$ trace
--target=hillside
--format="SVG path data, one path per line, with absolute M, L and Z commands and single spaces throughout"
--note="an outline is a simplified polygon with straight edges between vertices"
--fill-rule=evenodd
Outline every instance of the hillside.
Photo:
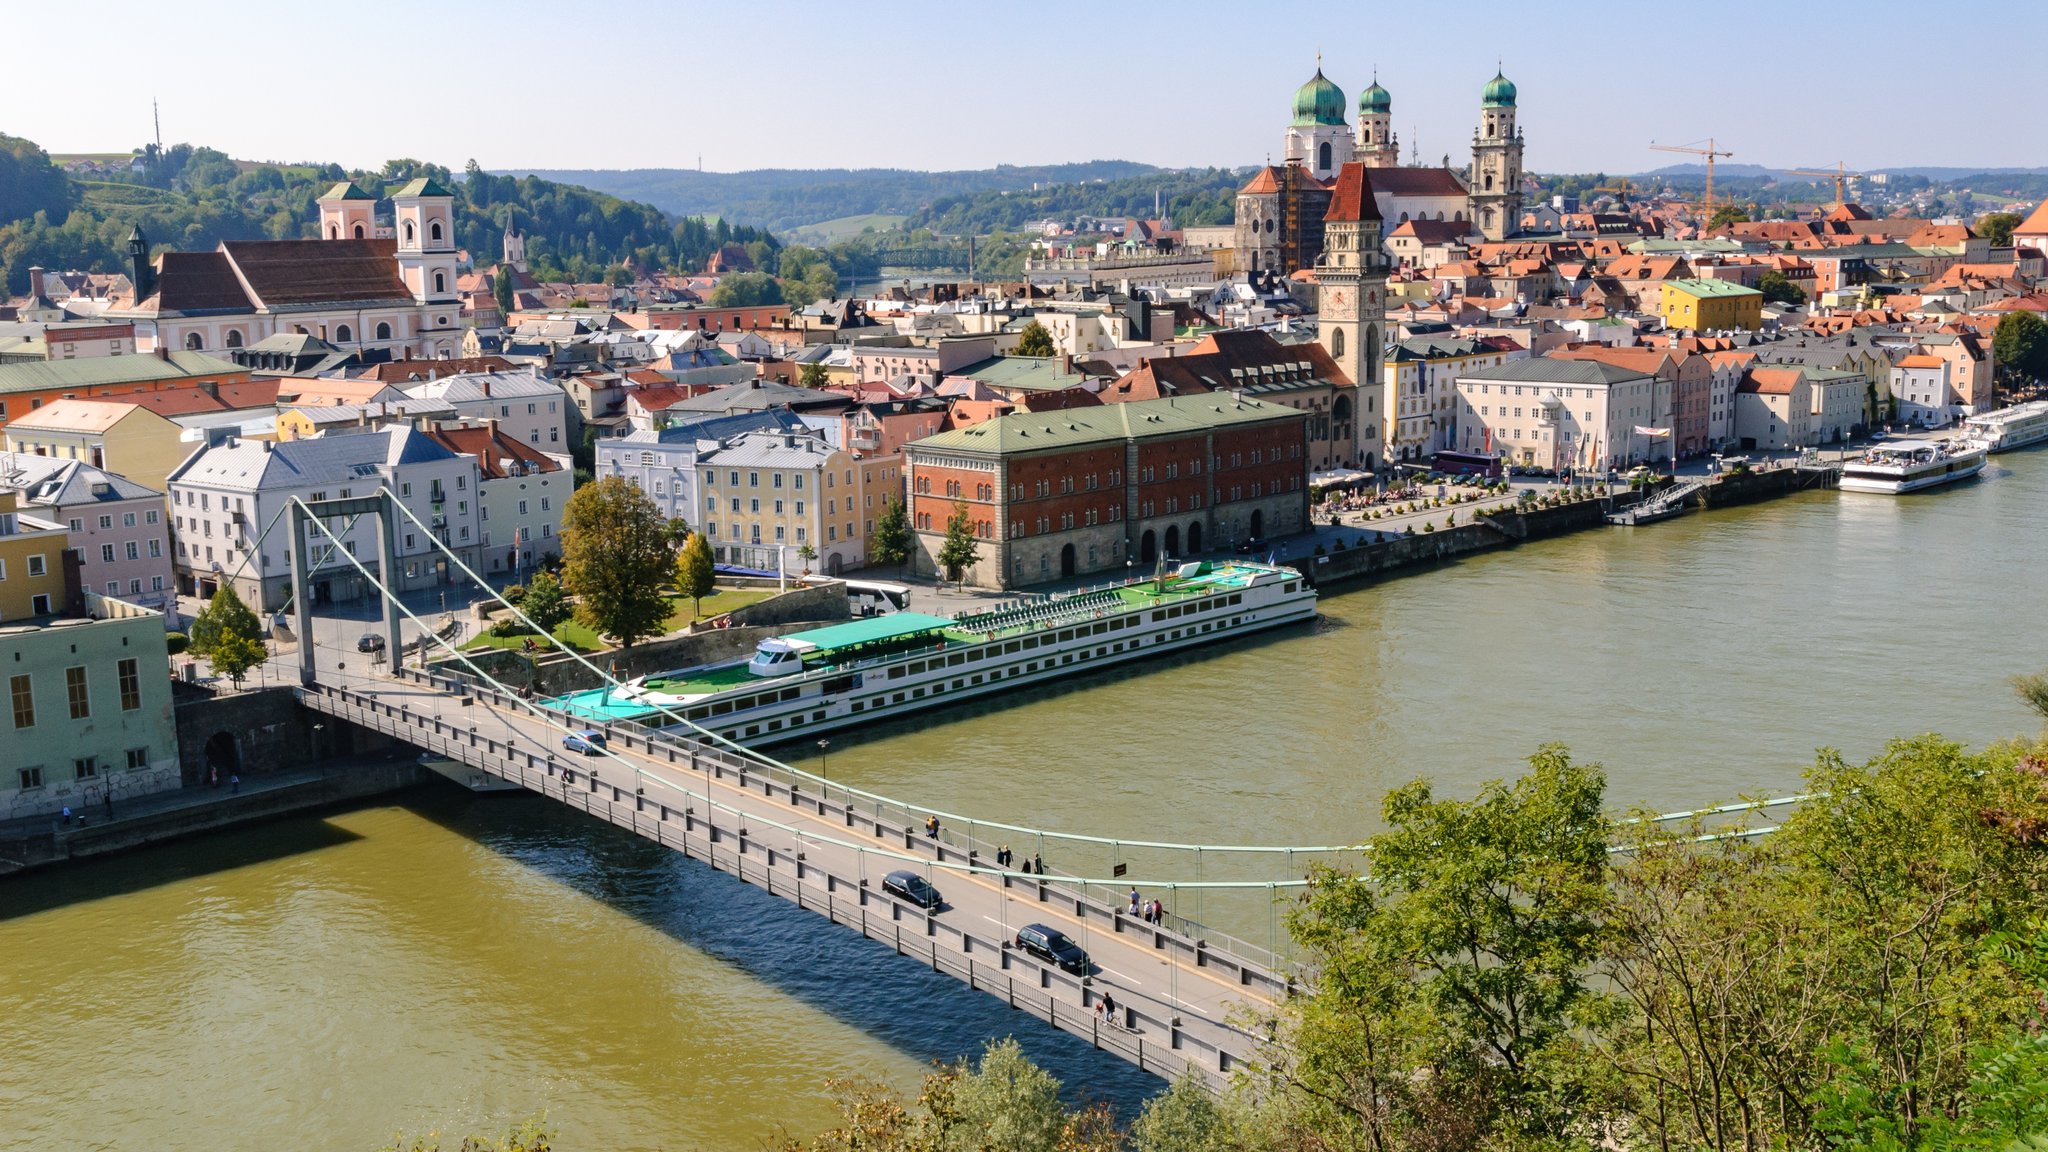
M 73 177 L 31 141 L 0 135 L 0 273 L 9 294 L 25 291 L 29 266 L 124 272 L 126 237 L 138 224 L 156 247 L 204 250 L 224 240 L 311 237 L 317 220 L 314 199 L 337 181 L 350 180 L 380 196 L 415 176 L 433 176 L 456 194 L 456 241 L 484 263 L 496 258 L 504 225 L 511 220 L 528 233 L 528 256 L 540 278 L 594 281 L 629 261 L 645 269 L 694 270 L 729 241 L 752 247 L 757 260 L 766 260 L 780 244 L 760 229 L 672 216 L 654 206 L 551 180 L 489 175 L 473 165 L 462 175 L 412 159 L 389 160 L 381 169 L 348 171 L 335 164 L 236 161 L 215 150 L 185 144 L 144 151 L 137 171 L 102 165 L 95 177 Z
M 518 173 L 569 182 L 613 195 L 644 201 L 678 215 L 714 215 L 777 231 L 849 217 L 875 215 L 912 216 L 943 199 L 987 192 L 1028 190 L 1037 185 L 1119 180 L 1166 171 L 1134 162 L 1108 160 L 1044 166 L 1000 166 L 991 169 L 931 172 L 889 169 L 767 169 L 726 173 L 676 169 L 590 170 L 518 169 Z

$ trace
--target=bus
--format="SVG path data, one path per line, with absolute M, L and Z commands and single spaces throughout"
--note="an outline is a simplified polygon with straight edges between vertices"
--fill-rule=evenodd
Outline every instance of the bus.
M 1436 471 L 1449 475 L 1474 475 L 1498 480 L 1502 475 L 1502 464 L 1500 458 L 1485 454 L 1445 450 L 1435 453 L 1433 466 Z
M 814 574 L 800 578 L 799 583 L 806 585 L 833 583 L 842 584 L 857 616 L 882 615 L 906 610 L 909 602 L 910 589 L 904 585 L 886 582 L 829 577 Z

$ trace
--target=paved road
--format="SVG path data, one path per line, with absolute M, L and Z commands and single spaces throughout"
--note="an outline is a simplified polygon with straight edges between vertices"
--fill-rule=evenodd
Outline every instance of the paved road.
M 905 914 L 929 943 L 898 950 L 924 955 L 931 963 L 1067 1029 L 1086 1033 L 1093 1026 L 1099 1046 L 1135 1058 L 1132 1049 L 1146 1038 L 1152 1049 L 1140 1062 L 1155 1069 L 1178 1070 L 1178 1060 L 1190 1060 L 1212 1077 L 1231 1060 L 1252 1055 L 1253 1041 L 1228 1021 L 1241 1010 L 1269 1004 L 1284 986 L 1256 966 L 1092 903 L 1058 887 L 1058 879 L 964 868 L 965 843 L 947 829 L 943 848 L 914 829 L 906 836 L 902 816 L 868 813 L 864 804 L 851 814 L 810 783 L 793 799 L 774 773 L 743 778 L 729 770 L 719 777 L 671 763 L 615 740 L 605 756 L 582 757 L 560 747 L 566 728 L 481 697 L 466 707 L 457 697 L 319 653 L 322 684 L 375 696 L 376 702 L 440 722 L 444 734 L 465 743 L 454 750 L 468 764 L 517 778 L 509 767 L 524 761 L 540 765 L 526 784 L 648 835 L 650 825 L 673 828 L 673 809 L 707 810 L 730 838 L 747 828 L 747 844 L 792 858 L 801 851 L 811 872 L 795 896 L 804 906 L 850 923 L 829 905 L 834 890 L 843 905 L 849 891 L 870 890 L 860 895 L 862 924 L 870 936 L 889 940 L 866 922 L 869 905 L 886 908 L 900 935 Z M 1096 967 L 1087 983 L 1006 947 L 1018 927 L 1039 922 L 1068 933 L 1088 951 Z M 922 913 L 877 891 L 881 875 L 899 867 L 928 875 L 946 902 L 926 926 Z M 1130 1027 L 1107 1029 L 1094 1013 L 1106 992 L 1122 1010 Z M 712 853 L 715 864 L 784 895 L 780 880 L 745 874 Z M 672 824 L 662 825 L 654 813 L 664 803 L 672 810 Z M 646 812 L 636 811 L 634 788 L 644 788 Z M 544 775 L 550 761 L 571 776 Z M 432 744 L 426 732 L 414 731 L 412 743 Z M 625 790 L 613 801 L 612 785 Z

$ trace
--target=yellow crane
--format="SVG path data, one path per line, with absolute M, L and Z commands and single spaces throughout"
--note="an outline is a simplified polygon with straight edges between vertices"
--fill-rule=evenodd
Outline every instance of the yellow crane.
M 1835 196 L 1834 207 L 1841 207 L 1845 202 L 1845 182 L 1849 179 L 1862 179 L 1863 173 L 1847 173 L 1842 162 L 1838 161 L 1835 171 L 1817 170 L 1784 170 L 1789 174 L 1803 175 L 1833 178 Z
M 1616 178 L 1614 185 L 1598 186 L 1587 189 L 1592 192 L 1603 192 L 1615 194 L 1621 206 L 1625 207 L 1629 204 L 1630 193 L 1636 189 L 1627 176 Z
M 1707 138 L 1705 149 L 1694 145 L 1664 145 L 1653 142 L 1649 147 L 1653 150 L 1704 156 L 1706 171 L 1705 193 L 1703 201 L 1710 214 L 1714 207 L 1714 175 L 1716 158 L 1735 155 L 1732 151 L 1718 149 L 1715 139 Z

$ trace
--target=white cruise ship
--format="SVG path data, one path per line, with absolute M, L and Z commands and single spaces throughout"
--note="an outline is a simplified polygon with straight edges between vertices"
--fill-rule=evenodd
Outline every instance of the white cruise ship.
M 735 741 L 765 745 L 890 717 L 921 712 L 958 701 L 1315 618 L 1317 593 L 1293 568 L 1242 561 L 1189 562 L 1158 576 L 1046 597 L 955 618 L 900 611 L 762 640 L 750 659 L 639 677 L 617 688 L 591 689 L 547 701 L 575 722 L 633 721 L 658 728 L 686 721 Z
M 1963 430 L 1972 439 L 1984 444 L 1989 452 L 1996 453 L 2022 448 L 2048 440 L 2048 401 L 2035 401 L 1967 418 Z
M 1884 494 L 1903 494 L 1966 479 L 1981 471 L 1989 454 L 1983 445 L 1969 440 L 1898 440 L 1874 446 L 1862 456 L 1844 463 L 1840 486 L 1842 490 Z

